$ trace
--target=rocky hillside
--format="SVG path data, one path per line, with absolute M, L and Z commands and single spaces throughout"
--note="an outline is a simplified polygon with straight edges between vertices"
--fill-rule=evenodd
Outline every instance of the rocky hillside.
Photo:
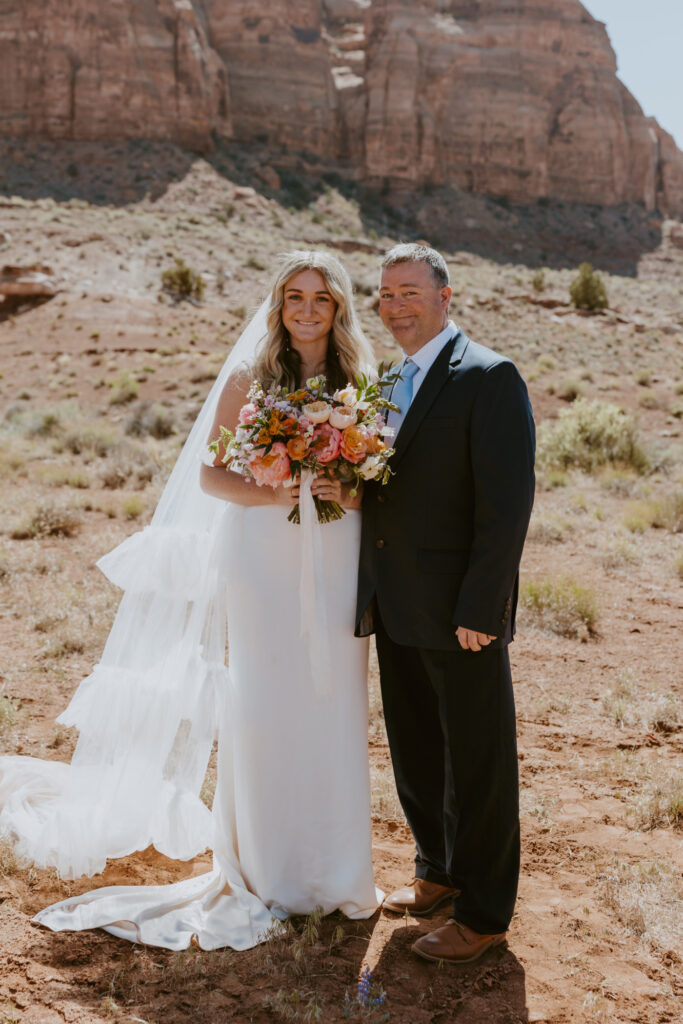
M 267 7 L 240 0 L 27 0 L 21 4 L 0 3 L 0 135 L 82 140 L 146 137 L 208 151 L 218 138 L 265 147 L 276 166 L 301 152 L 361 183 L 398 191 L 446 185 L 521 202 L 544 198 L 605 205 L 636 203 L 674 217 L 683 217 L 683 155 L 654 119 L 647 117 L 616 75 L 616 61 L 604 26 L 576 0 L 271 0 Z

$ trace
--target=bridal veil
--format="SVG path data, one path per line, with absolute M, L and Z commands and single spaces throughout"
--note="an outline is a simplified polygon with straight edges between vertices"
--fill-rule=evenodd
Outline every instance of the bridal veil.
M 96 564 L 124 593 L 100 661 L 81 684 L 58 722 L 79 729 L 79 739 L 70 765 L 17 756 L 0 758 L 0 834 L 12 837 L 19 855 L 42 867 L 54 866 L 66 879 L 102 871 L 108 858 L 124 856 L 151 845 L 170 858 L 189 859 L 211 844 L 211 814 L 199 797 L 216 731 L 216 695 L 227 684 L 225 576 L 219 577 L 214 556 L 218 524 L 227 503 L 203 493 L 197 479 L 221 391 L 231 372 L 242 363 L 252 364 L 260 341 L 266 334 L 267 299 L 244 331 L 223 366 L 180 453 L 149 526 L 128 538 Z

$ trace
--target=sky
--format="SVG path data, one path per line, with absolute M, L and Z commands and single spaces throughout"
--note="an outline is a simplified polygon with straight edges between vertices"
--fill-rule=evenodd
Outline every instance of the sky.
M 606 23 L 607 31 L 617 58 L 618 76 L 638 101 L 646 115 L 654 116 L 663 128 L 674 136 L 679 147 L 683 149 L 683 0 L 582 0 L 583 5 L 597 19 Z

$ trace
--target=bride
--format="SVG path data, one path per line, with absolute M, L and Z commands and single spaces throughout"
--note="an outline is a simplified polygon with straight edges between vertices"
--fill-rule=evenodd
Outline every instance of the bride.
M 169 857 L 189 859 L 208 846 L 213 850 L 213 871 L 167 886 L 102 887 L 46 908 L 34 920 L 56 931 L 100 927 L 129 940 L 178 950 L 194 943 L 205 949 L 246 949 L 263 940 L 274 921 L 290 915 L 339 909 L 350 918 L 371 917 L 379 903 L 372 876 L 367 745 L 367 642 L 353 637 L 360 522 L 359 503 L 340 482 L 309 476 L 293 488 L 258 487 L 208 455 L 207 442 L 217 437 L 221 425 L 234 428 L 253 378 L 267 385 L 278 379 L 294 389 L 311 376 L 326 373 L 329 389 L 342 387 L 371 365 L 372 356 L 355 316 L 350 279 L 336 258 L 321 252 L 294 252 L 287 256 L 268 298 L 236 345 L 206 401 L 167 484 L 150 526 L 101 559 L 98 565 L 125 592 L 100 663 L 79 688 L 59 721 L 81 732 L 71 765 L 18 757 L 0 758 L 0 832 L 12 836 L 19 854 L 70 877 L 101 872 L 108 857 L 121 857 L 152 844 Z M 199 798 L 214 735 L 218 740 L 218 781 L 211 814 Z M 338 501 L 347 511 L 337 522 L 319 525 L 312 496 Z M 287 522 L 288 506 L 300 501 L 301 526 Z

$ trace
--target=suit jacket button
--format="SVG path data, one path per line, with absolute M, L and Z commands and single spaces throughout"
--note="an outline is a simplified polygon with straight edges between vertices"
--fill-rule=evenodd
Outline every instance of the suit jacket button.
M 382 539 L 378 539 L 376 542 L 376 548 L 381 549 L 385 547 L 385 541 Z
M 383 494 L 378 494 L 377 497 L 377 501 L 380 503 L 385 503 L 387 499 L 386 498 Z

